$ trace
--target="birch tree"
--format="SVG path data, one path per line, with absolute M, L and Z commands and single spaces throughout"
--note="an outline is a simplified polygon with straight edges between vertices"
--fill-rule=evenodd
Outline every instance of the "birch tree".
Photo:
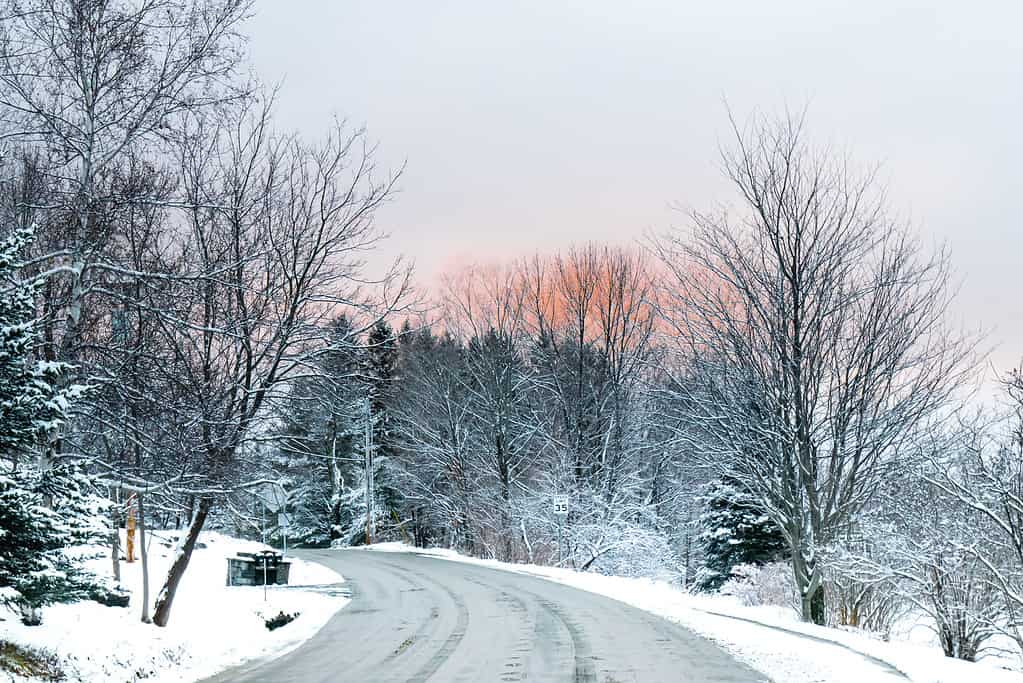
M 103 280 L 118 269 L 107 252 L 117 225 L 104 218 L 112 206 L 131 201 L 155 201 L 157 197 L 124 197 L 110 183 L 128 153 L 157 153 L 178 131 L 181 119 L 242 97 L 247 85 L 236 78 L 243 55 L 238 27 L 250 8 L 250 0 L 3 0 L 0 11 L 0 135 L 27 147 L 43 150 L 38 159 L 51 187 L 44 274 L 50 278 L 44 321 L 47 338 L 53 339 L 52 355 L 68 362 L 77 358 L 90 301 L 100 293 Z

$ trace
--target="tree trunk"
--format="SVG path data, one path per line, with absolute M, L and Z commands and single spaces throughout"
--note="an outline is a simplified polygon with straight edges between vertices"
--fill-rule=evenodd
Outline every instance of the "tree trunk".
M 195 506 L 196 500 L 194 495 L 188 497 L 187 512 L 187 519 L 192 520 L 195 513 Z M 180 529 L 180 521 L 176 521 L 175 529 Z
M 173 600 L 180 581 L 188 565 L 199 534 L 204 524 L 211 506 L 211 500 L 203 497 L 199 501 L 187 533 L 185 541 L 173 563 L 168 573 L 166 582 L 157 599 L 152 623 L 162 627 L 168 623 Z
M 146 534 L 146 521 L 143 498 L 141 491 L 137 496 L 138 508 L 138 521 L 139 543 L 142 573 L 142 610 L 141 619 L 142 623 L 150 623 L 151 619 L 149 613 L 149 585 L 148 558 Z
M 826 625 L 826 607 L 825 590 L 823 585 L 818 585 L 809 597 L 809 621 L 818 625 Z
M 826 620 L 826 604 L 824 587 L 815 560 L 807 560 L 800 542 L 790 542 L 792 553 L 792 561 L 793 577 L 800 597 L 801 607 L 801 619 L 805 622 L 824 625 Z

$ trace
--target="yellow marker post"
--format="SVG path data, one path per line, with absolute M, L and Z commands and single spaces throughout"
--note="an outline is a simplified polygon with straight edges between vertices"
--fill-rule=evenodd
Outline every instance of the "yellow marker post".
M 137 523 L 136 522 L 134 507 L 133 506 L 128 509 L 126 524 L 126 561 L 130 563 L 134 562 L 135 536 Z

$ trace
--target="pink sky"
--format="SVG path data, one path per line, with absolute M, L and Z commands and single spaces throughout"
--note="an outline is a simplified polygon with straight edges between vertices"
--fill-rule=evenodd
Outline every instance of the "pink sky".
M 1023 9 L 1015 2 L 818 2 L 722 2 L 567 0 L 484 2 L 469 0 L 351 0 L 339 2 L 261 0 L 250 26 L 257 71 L 267 81 L 283 79 L 279 123 L 314 136 L 337 114 L 368 128 L 385 167 L 408 161 L 399 196 L 379 216 L 392 237 L 386 253 L 414 257 L 421 282 L 431 282 L 444 268 L 472 259 L 495 260 L 591 240 L 628 244 L 650 231 L 686 224 L 685 214 L 672 207 L 707 209 L 732 198 L 717 169 L 717 145 L 728 135 L 724 99 L 739 114 L 810 105 L 809 126 L 816 140 L 840 146 L 866 165 L 880 163 L 893 209 L 930 241 L 947 241 L 963 284 L 954 314 L 967 327 L 991 329 L 992 365 L 1001 370 L 1023 359 L 1023 236 L 1016 204 L 1023 187 L 1023 125 L 1023 43 L 1018 36 Z

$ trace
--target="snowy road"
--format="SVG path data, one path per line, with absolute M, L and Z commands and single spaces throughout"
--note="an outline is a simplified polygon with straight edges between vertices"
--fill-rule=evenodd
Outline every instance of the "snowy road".
M 345 575 L 352 593 L 352 603 L 302 646 L 280 659 L 236 668 L 211 679 L 210 683 L 294 682 L 311 683 L 341 682 L 504 681 L 642 682 L 752 682 L 765 678 L 738 662 L 710 642 L 663 619 L 614 600 L 533 577 L 406 553 L 379 553 L 349 550 L 345 551 L 299 551 L 300 556 L 323 564 Z

